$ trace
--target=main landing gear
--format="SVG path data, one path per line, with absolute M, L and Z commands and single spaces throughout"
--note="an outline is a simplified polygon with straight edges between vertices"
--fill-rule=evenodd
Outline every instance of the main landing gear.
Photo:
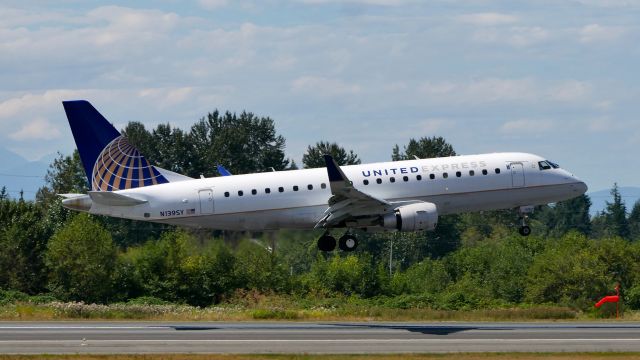
M 357 247 L 358 243 L 357 237 L 349 232 L 345 233 L 336 243 L 336 239 L 327 232 L 321 236 L 318 240 L 317 244 L 319 250 L 326 252 L 333 251 L 337 244 L 340 250 L 348 252 L 354 251 Z

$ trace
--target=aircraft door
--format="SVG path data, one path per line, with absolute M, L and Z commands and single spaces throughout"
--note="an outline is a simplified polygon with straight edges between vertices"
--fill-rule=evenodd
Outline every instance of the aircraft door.
M 211 189 L 199 190 L 200 210 L 201 215 L 213 214 L 214 210 L 213 192 Z
M 521 163 L 512 163 L 510 164 L 512 179 L 512 186 L 516 188 L 519 187 L 524 187 L 525 185 L 525 178 L 523 164 Z

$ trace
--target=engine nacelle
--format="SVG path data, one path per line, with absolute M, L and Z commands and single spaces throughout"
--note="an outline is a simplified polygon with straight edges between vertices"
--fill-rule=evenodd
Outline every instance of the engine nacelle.
M 405 232 L 415 231 L 432 230 L 436 227 L 438 219 L 437 209 L 435 204 L 427 202 L 422 202 L 401 206 L 395 209 L 393 213 L 386 214 L 383 218 L 383 228 L 394 229 Z

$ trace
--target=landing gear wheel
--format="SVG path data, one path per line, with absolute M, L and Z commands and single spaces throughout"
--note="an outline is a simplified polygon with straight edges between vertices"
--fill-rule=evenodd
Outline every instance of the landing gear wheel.
M 329 252 L 334 250 L 336 246 L 336 239 L 330 235 L 329 234 L 325 234 L 319 238 L 317 244 L 318 248 L 320 251 Z
M 520 235 L 525 236 L 525 237 L 530 235 L 531 234 L 531 230 L 529 226 L 525 225 L 519 228 L 519 231 Z
M 354 235 L 350 234 L 344 234 L 339 240 L 338 245 L 341 250 L 348 252 L 354 251 L 357 248 L 358 244 L 357 238 Z

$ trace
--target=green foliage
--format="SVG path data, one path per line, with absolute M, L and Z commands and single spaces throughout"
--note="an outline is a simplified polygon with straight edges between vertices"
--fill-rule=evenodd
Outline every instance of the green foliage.
M 456 153 L 452 145 L 447 142 L 443 137 L 431 136 L 433 137 L 423 137 L 418 140 L 410 139 L 407 145 L 404 146 L 404 149 L 401 153 L 399 146 L 396 144 L 392 151 L 392 160 L 394 161 L 415 159 L 413 158 L 416 157 L 423 159 L 428 158 L 442 157 L 455 156 Z
M 323 155 L 327 154 L 332 156 L 339 165 L 356 165 L 361 163 L 361 162 L 357 155 L 351 150 L 347 151 L 336 143 L 331 143 L 323 141 L 319 141 L 313 146 L 309 145 L 305 154 L 303 155 L 302 160 L 304 168 L 316 168 L 325 167 L 325 163 Z
M 640 240 L 640 199 L 634 205 L 628 219 L 631 239 L 636 240 Z
M 252 241 L 244 240 L 239 245 L 236 251 L 237 265 L 237 272 L 239 277 L 246 288 L 264 291 L 269 291 L 286 292 L 290 289 L 289 276 L 289 269 L 280 260 L 275 254 L 266 247 Z
M 46 242 L 50 234 L 42 219 L 43 210 L 40 206 L 30 202 L 5 200 L 0 200 L 0 287 L 22 291 L 29 294 L 35 294 L 44 290 L 46 286 L 47 274 L 43 257 L 46 246 Z
M 214 176 L 214 164 L 223 164 L 232 174 L 239 174 L 269 171 L 272 167 L 276 170 L 285 170 L 290 161 L 284 157 L 285 138 L 276 134 L 273 120 L 267 117 L 259 117 L 251 113 L 243 112 L 239 115 L 228 112 L 221 114 L 216 110 L 192 126 L 187 138 L 190 147 L 189 158 L 192 163 L 186 174 L 193 177 L 201 175 Z
M 46 262 L 49 269 L 49 286 L 51 291 L 62 299 L 102 302 L 107 301 L 112 292 L 112 280 L 116 259 L 116 250 L 109 233 L 87 214 L 79 214 L 71 219 L 63 228 L 54 234 L 48 244 L 46 252 Z
M 526 296 L 529 301 L 536 303 L 545 303 L 549 302 L 584 307 L 588 306 L 593 300 L 606 293 L 611 284 L 611 279 L 603 271 L 607 265 L 597 253 L 597 243 L 576 232 L 571 232 L 552 244 L 548 245 L 544 251 L 536 257 L 528 272 Z
M 626 239 L 630 239 L 631 232 L 626 207 L 618 188 L 617 184 L 614 184 L 611 193 L 613 200 L 612 202 L 607 202 L 606 210 L 594 220 L 593 224 L 595 235 L 599 237 L 613 237 L 618 236 Z
M 328 294 L 357 295 L 364 297 L 370 297 L 380 293 L 385 286 L 385 281 L 388 277 L 385 273 L 384 268 L 375 266 L 372 262 L 371 257 L 367 256 L 345 255 L 347 256 L 334 256 L 329 259 L 324 259 L 323 255 L 318 255 L 317 259 L 308 275 L 304 281 L 306 285 L 312 292 L 321 293 L 328 292 Z
M 557 203 L 553 206 L 545 209 L 541 217 L 546 223 L 548 230 L 552 236 L 559 237 L 573 230 L 588 236 L 591 232 L 591 221 L 589 212 L 591 204 L 591 201 L 588 195 L 584 194 L 575 198 Z

